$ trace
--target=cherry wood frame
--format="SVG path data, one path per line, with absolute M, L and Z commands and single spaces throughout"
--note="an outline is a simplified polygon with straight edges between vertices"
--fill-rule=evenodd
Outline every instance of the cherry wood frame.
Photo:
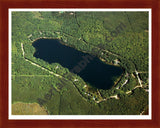
M 96 128 L 117 127 L 121 128 L 128 127 L 156 128 L 160 127 L 160 80 L 159 82 L 160 74 L 160 70 L 159 66 L 160 62 L 159 52 L 160 34 L 158 30 L 160 30 L 160 1 L 158 0 L 101 0 L 62 0 L 39 0 L 41 1 L 35 0 L 30 1 L 28 0 L 13 0 L 15 1 L 7 0 L 0 0 L 0 128 L 28 128 L 26 127 L 34 128 L 38 127 L 39 128 L 45 127 L 46 128 L 57 127 L 65 128 L 69 127 L 88 128 Z M 152 10 L 152 119 L 150 120 L 9 120 L 8 117 L 8 44 L 9 46 L 8 31 L 9 27 L 8 25 L 9 21 L 8 20 L 9 8 L 151 8 Z

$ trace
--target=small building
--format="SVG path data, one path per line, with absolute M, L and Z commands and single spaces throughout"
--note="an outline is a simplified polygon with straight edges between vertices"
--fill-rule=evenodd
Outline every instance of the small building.
M 119 89 L 119 85 L 118 87 L 115 88 L 118 89 Z
M 115 59 L 114 62 L 115 65 L 117 65 L 121 62 L 117 59 Z
M 84 85 L 84 88 L 88 87 L 86 86 L 88 85 Z
M 60 66 L 56 66 L 55 69 L 58 69 L 59 67 Z
M 68 14 L 73 15 L 75 14 L 72 12 Z
M 74 79 L 75 82 L 79 80 L 78 79 Z

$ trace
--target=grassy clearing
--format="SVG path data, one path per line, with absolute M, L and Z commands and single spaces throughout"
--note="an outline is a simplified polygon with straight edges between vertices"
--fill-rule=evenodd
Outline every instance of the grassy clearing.
M 47 111 L 43 106 L 42 108 L 39 104 L 35 103 L 26 103 L 18 102 L 14 104 L 12 104 L 12 115 L 48 115 Z

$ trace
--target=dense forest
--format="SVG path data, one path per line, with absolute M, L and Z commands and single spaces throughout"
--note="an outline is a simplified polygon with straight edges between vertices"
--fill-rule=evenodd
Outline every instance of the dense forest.
M 36 11 L 32 12 L 13 12 L 12 13 L 12 104 L 17 102 L 32 103 L 36 102 L 41 106 L 45 107 L 50 115 L 127 115 L 138 115 L 148 110 L 148 96 L 149 74 L 148 68 L 149 66 L 148 24 L 148 12 L 63 12 L 65 11 L 57 12 L 40 12 Z M 121 77 L 116 81 L 114 86 L 110 90 L 97 89 L 88 84 L 79 76 L 71 72 L 66 68 L 57 63 L 50 64 L 43 60 L 33 56 L 35 49 L 32 45 L 34 41 L 41 38 L 52 39 L 59 39 L 62 44 L 93 55 L 99 58 L 105 63 L 121 67 L 124 71 Z

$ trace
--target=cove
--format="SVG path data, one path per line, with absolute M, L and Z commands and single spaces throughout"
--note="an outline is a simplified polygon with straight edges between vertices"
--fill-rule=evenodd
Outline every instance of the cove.
M 101 89 L 110 89 L 114 84 L 115 80 L 122 75 L 123 71 L 121 68 L 116 66 L 107 64 L 103 62 L 97 57 L 90 55 L 90 54 L 79 51 L 73 48 L 62 44 L 60 40 L 56 39 L 39 39 L 32 43 L 32 44 L 36 51 L 35 52 L 33 56 L 37 58 L 39 58 L 51 64 L 52 63 L 58 63 L 62 65 L 63 67 L 68 68 L 71 72 L 75 73 L 81 77 L 85 82 L 96 88 Z

